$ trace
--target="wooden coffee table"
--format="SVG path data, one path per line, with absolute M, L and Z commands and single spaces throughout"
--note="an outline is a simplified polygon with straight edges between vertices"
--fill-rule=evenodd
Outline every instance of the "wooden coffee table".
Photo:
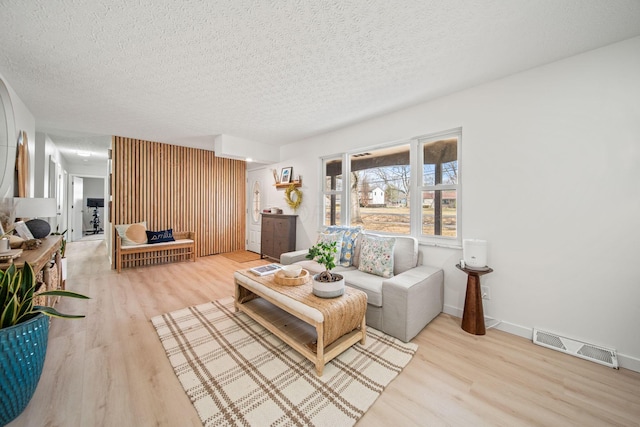
M 256 276 L 247 269 L 234 272 L 235 286 L 235 311 L 242 311 L 286 343 L 300 354 L 314 363 L 317 375 L 322 376 L 325 364 L 357 342 L 364 344 L 366 337 L 365 315 L 368 296 L 363 292 L 346 286 L 344 296 L 330 299 L 319 298 L 313 295 L 311 283 L 297 286 L 284 286 L 275 283 L 272 276 Z

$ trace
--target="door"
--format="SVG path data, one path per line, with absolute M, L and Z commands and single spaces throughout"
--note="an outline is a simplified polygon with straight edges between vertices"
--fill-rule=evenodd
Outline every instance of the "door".
M 261 250 L 260 244 L 261 234 L 261 213 L 263 205 L 262 198 L 262 180 L 263 169 L 259 170 L 247 171 L 247 239 L 246 250 L 260 254 Z
M 83 236 L 83 178 L 73 176 L 72 179 L 72 185 L 73 199 L 71 212 L 72 224 L 71 233 L 70 233 L 72 241 L 79 241 Z

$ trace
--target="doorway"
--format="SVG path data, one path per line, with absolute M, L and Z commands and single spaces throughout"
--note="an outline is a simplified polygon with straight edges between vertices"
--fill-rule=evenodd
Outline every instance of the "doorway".
M 70 183 L 71 187 L 70 192 L 70 203 L 69 216 L 70 232 L 68 235 L 70 241 L 91 240 L 104 240 L 105 216 L 104 216 L 105 184 L 105 178 L 101 177 L 71 176 Z

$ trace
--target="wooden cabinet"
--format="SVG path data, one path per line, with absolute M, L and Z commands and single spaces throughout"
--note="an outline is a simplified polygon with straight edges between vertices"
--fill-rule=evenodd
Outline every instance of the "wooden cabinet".
M 281 253 L 295 251 L 296 235 L 296 223 L 297 215 L 271 214 L 267 214 L 263 213 L 261 225 L 261 258 L 267 257 L 279 261 Z

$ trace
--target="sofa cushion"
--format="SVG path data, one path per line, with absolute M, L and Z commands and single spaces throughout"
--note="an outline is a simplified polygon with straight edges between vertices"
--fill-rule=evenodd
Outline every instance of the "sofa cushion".
M 368 273 L 387 278 L 392 277 L 394 273 L 393 264 L 394 266 L 394 248 L 396 239 L 392 237 L 384 237 L 365 234 L 360 239 L 361 248 L 360 249 L 359 270 Z
M 296 265 L 300 265 L 304 269 L 308 271 L 312 276 L 319 273 L 323 272 L 326 268 L 321 264 L 312 260 L 304 260 L 295 262 Z M 331 270 L 332 273 L 337 273 L 341 274 L 346 271 L 350 271 L 356 269 L 353 267 L 346 267 L 338 266 Z
M 418 261 L 419 247 L 417 239 L 409 236 L 395 236 L 394 259 L 394 274 L 397 275 L 417 266 Z
M 339 232 L 344 232 L 340 261 L 340 265 L 347 267 L 353 265 L 354 252 L 357 242 L 357 238 L 363 229 L 362 226 L 351 227 L 345 226 L 328 226 L 325 230 L 330 233 Z
M 308 271 L 311 275 L 314 275 L 319 273 L 325 270 L 325 267 L 321 264 L 315 261 L 311 260 L 303 260 L 305 261 L 300 261 L 295 263 L 296 265 L 300 265 L 304 269 Z
M 367 294 L 368 304 L 379 307 L 382 307 L 382 284 L 384 280 L 382 277 L 374 275 L 355 269 L 339 272 L 344 276 L 346 285 L 361 290 Z

